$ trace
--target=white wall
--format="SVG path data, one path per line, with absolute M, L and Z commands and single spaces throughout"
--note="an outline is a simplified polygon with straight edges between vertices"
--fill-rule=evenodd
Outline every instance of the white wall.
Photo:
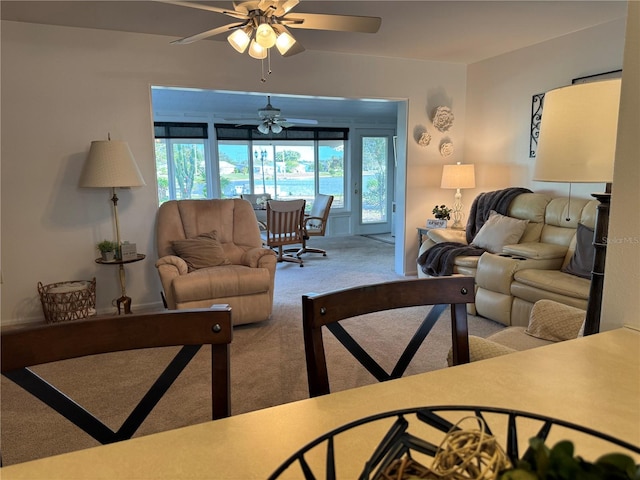
M 39 281 L 46 283 L 97 277 L 98 311 L 110 311 L 111 300 L 120 295 L 116 267 L 95 265 L 95 242 L 114 237 L 109 191 L 78 188 L 78 180 L 91 140 L 111 138 L 128 141 L 148 186 L 118 192 L 122 238 L 137 243 L 139 252 L 147 254 L 146 261 L 127 266 L 127 292 L 133 299 L 133 308 L 160 304 L 160 286 L 155 268 L 154 221 L 157 207 L 154 166 L 150 84 L 204 88 L 353 97 L 408 99 L 408 126 L 426 124 L 428 102 L 450 101 L 456 115 L 455 139 L 463 139 L 465 121 L 466 67 L 458 65 L 397 59 L 306 52 L 300 56 L 272 60 L 273 73 L 265 84 L 260 84 L 260 62 L 238 54 L 224 42 L 205 41 L 186 46 L 169 45 L 169 37 L 19 23 L 3 21 L 2 26 L 2 153 L 2 323 L 42 318 L 36 286 Z M 420 149 L 410 141 L 407 158 L 410 181 L 406 182 L 406 231 L 395 238 L 405 246 L 402 266 L 414 271 L 417 248 L 416 226 L 425 222 L 425 206 L 435 202 L 438 192 L 424 188 L 440 181 L 425 179 L 430 166 L 444 163 L 435 148 Z
M 465 138 L 465 163 L 478 163 L 476 170 L 477 191 L 489 191 L 515 185 L 526 186 L 535 191 L 544 191 L 564 196 L 568 196 L 568 186 L 564 184 L 533 182 L 532 177 L 535 158 L 529 158 L 529 148 L 532 96 L 562 86 L 569 85 L 574 78 L 615 70 L 622 68 L 625 24 L 624 19 L 585 30 L 471 65 L 468 70 L 467 111 L 467 134 Z M 603 184 L 572 185 L 572 195 L 587 199 L 592 191 L 603 191 Z

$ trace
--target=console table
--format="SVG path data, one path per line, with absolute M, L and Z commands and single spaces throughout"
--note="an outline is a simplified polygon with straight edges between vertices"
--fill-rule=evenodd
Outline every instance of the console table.
M 145 258 L 145 254 L 137 254 L 136 258 L 124 260 L 120 259 L 108 260 L 104 260 L 101 258 L 94 259 L 96 263 L 104 265 L 118 265 L 119 269 L 119 278 L 121 290 L 121 296 L 116 300 L 118 313 L 121 314 L 121 309 L 124 310 L 124 314 L 131 314 L 131 305 L 132 299 L 126 295 L 126 281 L 124 265 L 140 261 Z
M 266 479 L 288 458 L 305 445 L 329 431 L 366 416 L 397 409 L 442 405 L 474 405 L 513 409 L 547 416 L 587 427 L 640 446 L 640 355 L 640 332 L 623 328 L 477 362 L 316 397 L 174 430 L 5 467 L 0 470 L 3 480 L 46 478 L 52 480 L 135 478 L 158 479 L 205 478 L 245 479 Z M 362 466 L 357 460 L 370 452 L 369 448 L 377 443 L 366 438 L 340 445 L 341 453 L 337 460 L 338 478 L 357 478 Z M 307 458 L 314 469 L 324 464 L 324 457 L 313 455 Z M 581 447 L 575 452 L 589 459 L 595 452 Z M 299 471 L 288 478 L 302 478 Z

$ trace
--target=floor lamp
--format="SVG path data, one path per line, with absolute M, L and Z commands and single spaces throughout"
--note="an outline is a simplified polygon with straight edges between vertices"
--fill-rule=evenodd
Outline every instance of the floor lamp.
M 616 144 L 621 79 L 614 79 L 568 86 L 550 91 L 545 94 L 534 174 L 534 180 L 550 182 L 589 183 L 606 183 L 605 192 L 591 194 L 600 202 L 597 209 L 593 243 L 595 250 L 585 324 L 585 336 L 599 332 L 606 256 L 606 241 L 609 219 L 609 210 Z
M 122 245 L 117 207 L 118 199 L 115 188 L 122 187 L 130 187 L 145 186 L 144 181 L 129 147 L 127 143 L 122 141 L 114 141 L 110 139 L 106 141 L 92 141 L 90 149 L 79 183 L 81 187 L 100 188 L 110 188 L 112 196 L 114 221 L 115 223 L 117 247 L 119 252 Z M 120 279 L 122 295 L 117 304 L 124 304 L 126 314 L 132 300 L 125 295 L 124 268 L 120 264 Z
M 441 188 L 450 189 L 456 189 L 456 193 L 454 197 L 453 212 L 454 223 L 451 228 L 456 229 L 462 229 L 466 227 L 462 223 L 463 214 L 461 209 L 463 209 L 461 189 L 470 188 L 475 188 L 475 172 L 473 164 L 462 164 L 459 162 L 454 165 L 444 165 L 441 183 Z

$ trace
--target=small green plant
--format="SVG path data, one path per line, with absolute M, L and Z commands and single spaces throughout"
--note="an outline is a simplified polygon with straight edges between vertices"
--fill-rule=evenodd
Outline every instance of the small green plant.
M 614 453 L 603 455 L 593 463 L 588 462 L 578 456 L 574 456 L 574 444 L 570 441 L 561 441 L 549 449 L 540 438 L 532 438 L 529 443 L 531 448 L 515 468 L 504 472 L 499 476 L 499 480 L 532 480 L 547 479 L 570 480 L 574 479 L 595 480 L 640 480 L 640 466 L 636 465 L 631 457 L 620 453 Z
M 450 220 L 450 215 L 452 211 L 452 208 L 447 208 L 445 204 L 438 206 L 437 204 L 432 211 L 432 212 L 435 216 L 436 219 L 446 220 Z
M 116 251 L 117 247 L 117 246 L 116 242 L 111 241 L 107 240 L 104 240 L 97 244 L 97 247 L 101 253 L 114 252 Z

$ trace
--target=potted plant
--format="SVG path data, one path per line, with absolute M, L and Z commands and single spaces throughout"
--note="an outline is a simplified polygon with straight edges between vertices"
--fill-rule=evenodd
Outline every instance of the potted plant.
M 437 205 L 433 208 L 432 212 L 436 219 L 427 219 L 427 228 L 447 228 L 447 221 L 450 220 L 450 215 L 453 209 L 447 208 L 444 204 L 439 206 Z
M 439 206 L 437 204 L 432 211 L 436 219 L 445 220 L 450 220 L 450 216 L 452 209 L 448 208 L 444 204 Z
M 102 260 L 107 261 L 113 261 L 115 257 L 115 253 L 117 248 L 117 243 L 112 241 L 104 240 L 97 244 L 97 247 L 101 253 Z

